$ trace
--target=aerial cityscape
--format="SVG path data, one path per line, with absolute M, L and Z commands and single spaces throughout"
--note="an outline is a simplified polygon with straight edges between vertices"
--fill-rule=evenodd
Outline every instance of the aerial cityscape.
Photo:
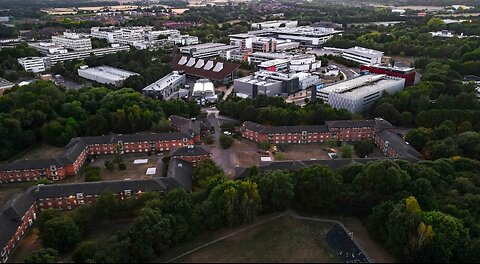
M 480 255 L 480 0 L 74 0 L 0 0 L 0 263 L 123 263 L 146 262 L 185 263 L 305 263 L 387 263 L 410 262 L 435 263 L 477 263 Z

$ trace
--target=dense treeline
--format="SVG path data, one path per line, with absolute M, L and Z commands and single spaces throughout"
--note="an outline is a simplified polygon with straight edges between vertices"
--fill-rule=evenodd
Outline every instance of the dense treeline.
M 354 115 L 347 110 L 343 109 L 337 110 L 320 101 L 308 103 L 304 108 L 297 105 L 286 103 L 284 99 L 280 97 L 268 97 L 264 95 L 259 95 L 254 99 L 250 98 L 242 99 L 237 97 L 233 97 L 219 103 L 217 107 L 221 114 L 243 121 L 251 121 L 266 125 L 278 126 L 281 125 L 297 125 L 302 124 L 307 125 L 324 124 L 324 121 L 333 120 L 347 120 L 358 116 Z
M 160 101 L 145 97 L 131 89 L 126 88 L 114 91 L 104 87 L 85 88 L 80 90 L 65 90 L 56 86 L 52 82 L 38 81 L 26 86 L 13 88 L 0 98 L 0 151 L 0 160 L 8 159 L 36 143 L 42 141 L 57 146 L 64 146 L 72 137 L 102 135 L 112 132 L 119 133 L 131 133 L 148 130 L 160 120 L 173 114 L 181 115 L 187 117 L 199 115 L 200 108 L 194 102 L 178 100 Z
M 480 201 L 480 183 L 477 176 L 480 171 L 480 163 L 469 159 L 457 158 L 421 162 L 414 164 L 403 161 L 382 160 L 366 164 L 352 164 L 334 171 L 327 167 L 318 165 L 305 168 L 298 172 L 274 171 L 259 173 L 255 168 L 250 169 L 251 176 L 246 181 L 229 181 L 211 160 L 201 162 L 194 172 L 197 192 L 190 194 L 181 189 L 177 189 L 163 196 L 155 193 L 145 193 L 138 199 L 116 200 L 112 193 L 102 193 L 95 206 L 82 206 L 67 216 L 51 210 L 43 212 L 36 224 L 44 245 L 63 252 L 76 248 L 73 258 L 74 262 L 145 262 L 153 260 L 178 244 L 191 239 L 200 233 L 250 223 L 260 214 L 268 214 L 290 208 L 319 215 L 339 214 L 360 217 L 365 220 L 369 231 L 402 261 L 424 262 L 471 262 L 476 260 L 480 251 L 480 234 L 479 215 L 476 204 Z M 129 229 L 101 241 L 84 241 L 78 244 L 94 227 L 121 219 L 134 219 Z M 46 252 L 44 257 L 55 256 L 54 252 Z
M 477 38 L 444 38 L 434 37 L 428 32 L 446 29 L 453 30 L 455 34 L 476 35 L 480 35 L 480 20 L 472 20 L 472 22 L 456 23 L 445 25 L 442 20 L 438 18 L 432 18 L 428 21 L 420 20 L 418 21 L 410 20 L 404 23 L 388 27 L 380 26 L 373 26 L 354 32 L 347 33 L 340 36 L 336 36 L 329 40 L 326 45 L 341 48 L 349 48 L 355 46 L 360 46 L 374 49 L 384 51 L 386 55 L 419 56 L 427 57 L 459 59 L 466 54 L 472 52 L 476 49 L 480 48 L 480 40 Z

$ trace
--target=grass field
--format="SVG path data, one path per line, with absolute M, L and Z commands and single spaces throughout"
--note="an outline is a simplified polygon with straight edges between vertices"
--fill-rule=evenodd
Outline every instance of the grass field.
M 335 252 L 328 245 L 325 240 L 325 235 L 331 227 L 331 224 L 320 222 L 316 222 L 296 219 L 290 216 L 283 216 L 283 217 L 242 232 L 212 244 L 173 261 L 175 263 L 206 263 L 233 262 L 237 263 L 268 262 L 308 262 L 337 263 L 340 261 Z M 204 243 L 210 242 L 205 239 Z M 198 247 L 199 242 L 195 242 Z M 186 249 L 187 252 L 192 249 Z

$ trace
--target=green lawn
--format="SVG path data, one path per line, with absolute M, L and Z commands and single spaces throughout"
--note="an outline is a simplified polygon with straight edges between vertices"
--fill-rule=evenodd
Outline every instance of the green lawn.
M 230 262 L 242 263 L 263 262 L 321 262 L 325 263 L 340 262 L 336 254 L 328 245 L 325 240 L 325 235 L 332 225 L 325 223 L 301 220 L 295 219 L 289 216 L 285 216 L 278 219 L 240 233 L 205 247 L 173 261 L 183 263 L 192 263 L 203 262 L 207 263 Z M 174 257 L 193 249 L 193 246 L 188 249 L 183 246 L 183 253 L 175 249 L 173 251 L 180 254 L 170 256 Z M 191 243 L 198 246 L 202 243 L 192 241 Z M 203 239 L 203 244 L 212 241 Z M 164 261 L 169 259 L 162 258 Z

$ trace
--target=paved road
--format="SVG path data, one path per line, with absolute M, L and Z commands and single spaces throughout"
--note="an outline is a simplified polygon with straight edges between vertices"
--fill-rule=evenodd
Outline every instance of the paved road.
M 221 133 L 220 122 L 218 118 L 212 120 L 212 121 L 214 128 L 214 136 L 215 142 L 212 148 L 212 155 L 211 159 L 219 166 L 223 168 L 224 172 L 228 175 L 234 175 L 235 171 L 235 166 L 237 162 L 236 156 L 232 148 L 228 149 L 223 149 L 220 144 L 220 137 Z M 217 120 L 215 123 L 213 120 Z
M 345 66 L 341 64 L 337 63 L 333 61 L 329 61 L 329 65 L 334 65 L 338 67 L 340 71 L 344 73 L 345 74 L 347 79 L 350 79 L 358 76 L 359 74 L 359 69 L 353 69 Z

